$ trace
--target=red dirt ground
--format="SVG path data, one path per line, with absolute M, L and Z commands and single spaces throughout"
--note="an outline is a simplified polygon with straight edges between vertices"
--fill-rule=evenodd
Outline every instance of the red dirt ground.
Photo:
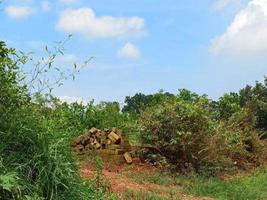
M 155 193 L 153 192 L 155 191 L 159 192 L 163 197 L 166 192 L 172 189 L 179 195 L 179 199 L 186 200 L 212 200 L 211 198 L 201 197 L 195 197 L 188 195 L 182 194 L 177 187 L 173 186 L 168 186 L 168 187 L 160 185 L 149 183 L 138 183 L 128 177 L 123 171 L 128 170 L 132 170 L 130 171 L 135 173 L 142 172 L 151 173 L 152 176 L 154 174 L 158 171 L 155 167 L 149 164 L 141 163 L 135 160 L 135 162 L 131 166 L 124 164 L 118 165 L 108 169 L 104 169 L 102 173 L 108 181 L 110 185 L 110 192 L 120 195 L 127 191 L 142 191 Z M 94 168 L 92 164 L 88 163 L 83 163 L 80 167 L 80 173 L 83 178 L 88 179 L 93 178 L 94 174 Z M 127 169 L 128 166 L 131 169 Z

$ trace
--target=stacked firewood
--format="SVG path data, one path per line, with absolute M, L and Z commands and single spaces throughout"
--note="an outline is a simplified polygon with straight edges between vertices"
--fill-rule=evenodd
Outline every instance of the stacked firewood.
M 128 164 L 132 163 L 131 149 L 131 145 L 128 141 L 124 139 L 123 134 L 116 129 L 117 128 L 107 129 L 102 130 L 95 128 L 91 128 L 89 131 L 82 135 L 78 137 L 73 141 L 72 146 L 77 153 L 80 154 L 85 154 L 86 152 L 94 150 L 111 155 L 123 155 L 124 158 Z

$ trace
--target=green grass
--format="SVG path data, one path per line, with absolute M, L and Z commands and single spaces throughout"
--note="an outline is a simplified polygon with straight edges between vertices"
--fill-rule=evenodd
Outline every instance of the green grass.
M 123 194 L 120 198 L 120 200 L 131 200 L 129 199 L 134 200 L 165 200 L 170 198 L 165 198 L 159 195 L 155 194 L 151 193 L 153 192 L 137 191 L 133 191 L 127 190 L 127 191 L 123 193 Z
M 244 177 L 240 177 L 227 181 L 217 179 L 213 179 L 195 178 L 193 185 L 189 188 L 189 192 L 195 195 L 213 197 L 220 200 L 267 200 L 267 168 L 262 170 L 261 170 L 250 176 Z
M 130 171 L 127 174 L 131 179 L 138 183 L 150 183 L 165 186 L 171 185 L 175 185 L 175 179 L 169 176 L 158 172 L 159 173 L 154 173 L 142 172 L 134 173 Z
M 198 175 L 184 176 L 180 176 L 172 177 L 168 175 L 157 173 L 154 174 L 142 172 L 137 173 L 129 172 L 127 176 L 136 182 L 141 183 L 151 183 L 165 187 L 171 186 L 179 190 L 183 190 L 184 192 L 194 196 L 198 196 L 209 197 L 220 200 L 267 200 L 267 168 L 257 171 L 249 176 L 245 176 L 235 177 L 230 180 L 221 180 L 218 178 L 208 178 L 202 177 Z M 136 199 L 149 199 L 143 194 L 135 194 Z

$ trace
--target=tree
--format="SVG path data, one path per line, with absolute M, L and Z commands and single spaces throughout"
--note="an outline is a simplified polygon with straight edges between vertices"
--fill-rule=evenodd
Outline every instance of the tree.
M 145 109 L 145 108 L 152 100 L 153 96 L 151 95 L 147 95 L 140 93 L 138 93 L 133 96 L 134 97 L 126 96 L 125 101 L 125 105 L 122 110 L 122 112 L 126 112 L 134 114 L 140 114 L 141 111 Z
M 143 111 L 148 107 L 158 104 L 159 104 L 167 99 L 170 99 L 174 97 L 174 95 L 170 93 L 166 92 L 165 92 L 162 90 L 160 90 L 160 91 L 152 95 L 147 95 L 140 93 L 135 94 L 133 97 L 127 96 L 125 100 L 125 105 L 122 110 L 122 112 L 126 112 L 134 114 L 139 114 Z
M 241 108 L 239 104 L 240 101 L 239 96 L 237 93 L 228 93 L 230 94 L 225 94 L 221 97 L 219 98 L 218 105 L 217 110 L 218 108 L 218 114 L 220 119 L 227 120 L 235 113 L 239 111 Z
M 257 82 L 256 82 L 255 86 L 252 86 L 248 85 L 244 88 L 240 90 L 239 94 L 240 98 L 240 105 L 244 107 L 250 107 L 251 110 L 253 110 L 256 116 L 257 120 L 256 127 L 261 130 L 265 131 L 265 135 L 267 136 L 267 78 L 266 76 L 263 83 Z

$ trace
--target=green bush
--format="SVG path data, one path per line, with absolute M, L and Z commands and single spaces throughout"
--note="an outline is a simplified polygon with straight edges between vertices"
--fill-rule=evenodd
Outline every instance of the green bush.
M 198 172 L 213 175 L 218 172 L 229 170 L 239 167 L 245 168 L 248 163 L 258 165 L 260 165 L 265 154 L 265 148 L 263 142 L 260 138 L 260 132 L 255 129 L 256 119 L 255 114 L 249 108 L 240 108 L 236 102 L 231 104 L 232 98 L 225 97 L 220 100 L 219 109 L 212 109 L 212 102 L 205 96 L 199 96 L 182 89 L 176 99 L 169 100 L 151 107 L 148 107 L 145 111 L 141 113 L 140 120 L 141 129 L 142 133 L 141 137 L 144 144 L 150 144 L 155 148 L 151 148 L 146 157 L 155 162 L 160 163 L 160 161 L 166 162 L 180 170 L 188 170 L 193 169 Z M 213 117 L 225 110 L 226 111 L 231 115 L 222 115 L 221 120 Z
M 58 110 L 53 109 L 51 103 L 40 94 L 33 97 L 29 92 L 27 86 L 23 84 L 22 74 L 19 66 L 25 64 L 28 58 L 17 55 L 15 50 L 7 48 L 3 42 L 0 42 L 0 80 L 1 84 L 0 91 L 0 156 L 0 198 L 4 200 L 17 199 L 90 199 L 98 193 L 89 188 L 84 186 L 82 181 L 79 176 L 75 163 L 71 155 L 69 144 L 71 137 L 69 133 L 77 127 L 76 124 L 67 124 L 67 126 L 61 126 L 60 120 L 66 120 L 62 117 L 56 121 L 54 117 L 58 115 Z M 99 192 L 97 198 L 105 195 Z M 66 111 L 60 110 L 64 113 Z
M 148 143 L 156 146 L 159 150 L 168 160 L 170 162 L 174 164 L 183 164 L 178 166 L 183 168 L 185 163 L 192 164 L 195 169 L 199 169 L 201 163 L 205 155 L 201 153 L 206 148 L 208 140 L 206 139 L 213 137 L 214 124 L 210 119 L 208 110 L 206 108 L 210 101 L 205 97 L 200 97 L 199 99 L 193 102 L 178 99 L 174 101 L 168 101 L 149 108 L 141 114 L 141 118 L 140 122 L 142 126 L 143 132 L 142 138 L 144 143 Z

